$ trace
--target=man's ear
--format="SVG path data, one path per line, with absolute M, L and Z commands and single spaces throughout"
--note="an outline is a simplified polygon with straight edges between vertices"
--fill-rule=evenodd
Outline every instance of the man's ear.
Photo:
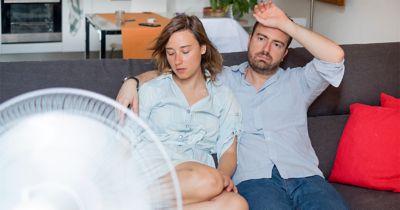
M 282 58 L 281 63 L 283 61 L 286 56 L 288 52 L 288 48 L 287 47 Z
M 201 48 L 201 54 L 204 55 L 205 54 L 207 49 L 206 45 L 202 45 Z

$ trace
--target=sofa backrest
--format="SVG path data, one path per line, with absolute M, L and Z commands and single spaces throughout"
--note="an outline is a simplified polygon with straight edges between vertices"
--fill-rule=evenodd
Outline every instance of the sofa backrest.
M 90 90 L 115 98 L 121 85 L 122 78 L 128 75 L 135 75 L 144 71 L 154 69 L 154 63 L 149 60 L 137 60 L 106 59 L 102 60 L 47 61 L 31 62 L 0 62 L 0 103 L 14 96 L 33 90 L 51 87 L 72 87 Z M 380 92 L 385 92 L 396 97 L 400 97 L 400 42 L 396 43 L 361 44 L 353 45 L 343 45 L 346 55 L 346 72 L 342 83 L 339 88 L 329 87 L 311 106 L 309 110 L 309 116 L 333 115 L 347 114 L 351 103 L 359 102 L 378 106 Z M 303 48 L 290 49 L 282 67 L 292 67 L 305 65 L 313 57 Z M 229 53 L 223 54 L 225 65 L 235 65 L 247 60 L 247 52 Z
M 34 90 L 52 87 L 70 87 L 90 90 L 110 97 L 115 98 L 122 83 L 122 79 L 128 75 L 136 75 L 142 71 L 154 69 L 154 64 L 148 60 L 133 60 L 111 59 L 97 60 L 79 60 L 57 61 L 46 61 L 12 62 L 0 63 L 0 103 L 8 99 L 26 92 Z

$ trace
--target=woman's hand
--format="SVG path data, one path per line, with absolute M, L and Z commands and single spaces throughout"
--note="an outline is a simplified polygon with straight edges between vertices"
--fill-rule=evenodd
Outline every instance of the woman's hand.
M 231 178 L 223 173 L 222 171 L 219 171 L 223 179 L 224 185 L 224 189 L 228 192 L 232 192 L 232 191 L 236 193 L 238 193 L 237 187 L 234 184 Z
M 118 93 L 116 100 L 124 106 L 126 107 L 130 107 L 132 111 L 138 114 L 139 109 L 138 100 L 138 92 L 136 88 L 137 86 L 136 81 L 133 79 L 129 79 L 125 81 L 124 82 Z

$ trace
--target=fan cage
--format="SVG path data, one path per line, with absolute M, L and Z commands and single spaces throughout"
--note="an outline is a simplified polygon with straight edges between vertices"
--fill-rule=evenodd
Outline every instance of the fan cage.
M 175 186 L 168 197 L 160 198 L 160 207 L 155 206 L 154 209 L 161 209 L 164 202 L 173 202 L 177 205 L 172 209 L 182 209 L 181 193 L 177 176 L 173 166 L 161 143 L 156 136 L 145 123 L 132 112 L 115 101 L 105 96 L 89 91 L 79 89 L 67 88 L 51 88 L 31 92 L 24 94 L 0 104 L 0 142 L 1 136 L 17 124 L 28 117 L 45 113 L 60 112 L 66 113 L 71 115 L 82 116 L 89 118 L 101 123 L 110 128 L 115 132 L 115 136 L 121 139 L 127 139 L 130 145 L 131 150 L 136 152 L 136 155 L 144 156 L 147 155 L 141 148 L 149 143 L 161 153 L 161 156 L 152 156 L 143 158 L 146 162 L 140 163 L 144 165 L 151 165 L 154 158 L 162 158 L 166 160 L 165 162 L 169 171 L 160 171 L 157 166 L 152 167 L 147 173 L 153 174 L 170 173 L 168 180 L 163 181 L 170 182 Z

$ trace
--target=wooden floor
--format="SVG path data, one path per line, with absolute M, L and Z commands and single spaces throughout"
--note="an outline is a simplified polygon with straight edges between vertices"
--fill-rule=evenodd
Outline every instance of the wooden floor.
M 60 52 L 58 53 L 29 53 L 7 54 L 0 54 L 0 62 L 7 62 L 28 61 L 38 61 L 59 60 L 81 60 L 85 59 L 85 55 L 84 52 Z M 117 51 L 113 53 L 107 51 L 107 58 L 122 58 L 122 53 L 121 51 Z M 90 57 L 90 59 L 99 59 L 99 53 L 97 52 L 91 52 Z

